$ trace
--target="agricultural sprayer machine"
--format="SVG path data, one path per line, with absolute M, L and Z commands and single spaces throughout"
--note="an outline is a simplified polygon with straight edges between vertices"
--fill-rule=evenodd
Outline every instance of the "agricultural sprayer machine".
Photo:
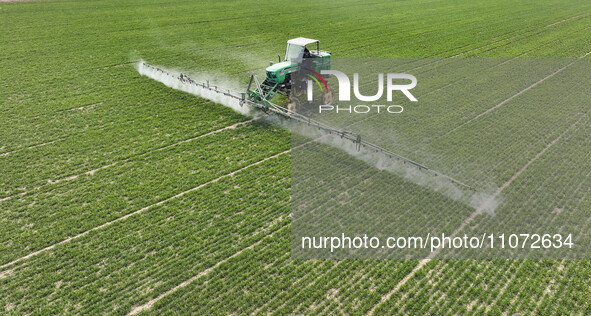
M 332 127 L 320 122 L 300 113 L 300 102 L 297 97 L 302 95 L 305 90 L 310 88 L 311 80 L 324 81 L 327 75 L 321 75 L 322 70 L 329 70 L 331 66 L 331 53 L 319 50 L 319 41 L 302 37 L 288 40 L 284 59 L 279 58 L 279 63 L 271 63 L 265 70 L 265 78 L 262 82 L 252 73 L 246 92 L 237 93 L 205 82 L 198 82 L 183 73 L 174 73 L 142 62 L 143 67 L 157 71 L 178 80 L 184 84 L 190 85 L 224 95 L 238 100 L 241 106 L 246 105 L 272 115 L 277 115 L 286 119 L 309 126 L 348 140 L 356 144 L 358 151 L 362 148 L 376 152 L 380 152 L 389 158 L 396 159 L 419 169 L 444 178 L 460 186 L 473 190 L 475 190 L 470 186 L 418 163 L 362 139 L 360 134 Z M 334 100 L 334 90 L 324 83 L 325 88 L 321 96 L 321 104 L 332 104 Z M 273 98 L 278 94 L 284 96 L 286 100 L 283 107 L 272 102 Z M 308 46 L 315 46 L 316 49 L 310 50 Z
M 306 88 L 310 78 L 324 80 L 325 76 L 319 74 L 324 70 L 330 70 L 331 63 L 330 62 L 331 54 L 326 51 L 321 51 L 319 47 L 319 41 L 302 37 L 293 39 L 287 41 L 287 46 L 284 61 L 279 60 L 278 64 L 272 64 L 266 68 L 266 76 L 263 82 L 259 84 L 259 81 L 255 74 L 251 75 L 246 97 L 250 101 L 266 106 L 276 94 L 280 94 L 286 97 L 286 108 L 294 112 L 298 112 L 300 103 L 297 97 L 301 95 Z M 322 93 L 322 104 L 332 104 L 334 100 L 334 90 L 331 87 Z M 315 46 L 316 50 L 310 50 L 307 46 Z M 316 76 L 307 77 L 308 72 Z

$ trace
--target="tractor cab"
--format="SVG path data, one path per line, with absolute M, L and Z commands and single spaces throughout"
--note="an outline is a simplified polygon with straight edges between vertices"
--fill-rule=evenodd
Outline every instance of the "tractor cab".
M 315 44 L 316 48 L 315 52 L 319 52 L 319 41 L 311 39 L 303 38 L 296 38 L 287 41 L 287 47 L 284 61 L 289 61 L 296 60 L 304 58 L 312 58 L 310 50 L 305 46 Z
M 331 53 L 319 50 L 319 41 L 317 40 L 300 37 L 287 40 L 287 46 L 284 60 L 276 64 L 271 63 L 265 70 L 266 73 L 265 80 L 260 84 L 256 76 L 252 76 L 247 90 L 248 100 L 266 105 L 277 93 L 288 97 L 288 103 L 297 102 L 291 98 L 292 92 L 297 96 L 304 91 L 307 84 L 307 73 L 315 73 L 317 76 L 323 70 L 329 70 L 331 67 L 330 61 Z M 332 97 L 332 90 L 324 93 L 330 92 Z
M 274 64 L 266 68 L 266 79 L 267 83 L 272 82 L 282 84 L 287 84 L 292 78 L 291 74 L 304 70 L 311 70 L 317 72 L 330 69 L 330 53 L 319 49 L 319 41 L 317 40 L 300 37 L 287 40 L 287 46 L 284 61 Z
M 319 49 L 319 41 L 317 40 L 299 37 L 301 38 L 292 39 L 287 41 L 287 47 L 284 61 L 294 62 L 292 61 L 308 58 L 319 58 L 330 57 L 330 53 Z M 311 50 L 307 47 L 309 45 L 316 50 Z

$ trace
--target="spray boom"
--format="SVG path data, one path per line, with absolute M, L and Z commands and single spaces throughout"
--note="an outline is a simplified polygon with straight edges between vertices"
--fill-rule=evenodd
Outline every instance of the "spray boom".
M 363 148 L 383 154 L 391 159 L 395 159 L 404 163 L 415 167 L 422 171 L 429 173 L 436 177 L 442 177 L 452 183 L 470 190 L 475 191 L 473 187 L 416 162 L 385 149 L 362 139 L 361 134 L 332 127 L 284 107 L 275 104 L 265 98 L 263 102 L 253 100 L 248 97 L 248 93 L 237 93 L 233 92 L 229 89 L 220 89 L 216 86 L 211 86 L 208 80 L 204 83 L 196 81 L 183 73 L 174 73 L 148 64 L 142 61 L 140 66 L 160 73 L 177 80 L 184 85 L 225 96 L 238 102 L 241 107 L 247 106 L 251 108 L 256 109 L 268 114 L 273 114 L 297 123 L 305 124 L 327 133 L 336 135 L 355 144 L 357 152 Z M 255 75 L 251 75 L 248 92 L 253 88 L 262 93 L 260 84 Z M 244 111 L 235 110 L 244 113 Z

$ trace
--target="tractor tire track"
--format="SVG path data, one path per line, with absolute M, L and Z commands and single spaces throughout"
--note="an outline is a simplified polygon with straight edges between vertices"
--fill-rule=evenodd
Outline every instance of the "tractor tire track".
M 479 52 L 483 53 L 491 51 L 500 47 L 508 46 L 518 42 L 532 37 L 538 35 L 539 35 L 551 30 L 547 29 L 547 28 L 582 16 L 583 15 L 579 15 L 574 17 L 562 20 L 555 23 L 544 26 L 542 29 L 533 29 L 527 32 L 513 36 L 509 38 L 502 40 L 497 41 L 487 45 L 471 50 L 472 51 L 478 50 L 498 44 L 505 41 L 510 41 L 504 44 Z M 463 55 L 466 53 L 460 53 L 451 57 L 458 57 Z M 522 36 L 522 38 L 518 38 Z
M 0 266 L 0 269 L 5 269 L 15 264 L 35 256 L 53 249 L 58 246 L 68 243 L 73 240 L 78 239 L 87 235 L 91 232 L 96 231 L 122 221 L 128 218 L 146 211 L 154 207 L 159 206 L 173 200 L 200 189 L 210 184 L 215 183 L 225 178 L 229 177 L 255 166 L 290 152 L 293 149 L 289 149 L 267 157 L 248 165 L 208 181 L 192 188 L 179 193 L 142 208 L 110 221 L 94 227 L 78 234 L 67 238 L 59 242 L 33 252 Z
M 508 36 L 480 46 L 456 53 L 453 55 L 445 57 L 438 57 L 438 53 L 426 58 L 454 58 L 458 57 L 474 52 L 479 51 L 485 48 L 493 46 L 500 43 L 507 42 L 499 47 L 510 45 L 519 41 L 541 34 L 550 30 L 549 27 L 578 18 L 583 18 L 588 16 L 578 15 L 573 17 L 565 19 L 543 26 L 532 28 L 522 33 L 512 35 L 509 35 L 511 32 L 499 35 L 498 37 Z M 367 45 L 362 48 L 365 48 L 385 43 L 387 42 L 380 42 L 376 43 L 372 43 L 371 45 Z M 490 49 L 476 53 L 478 54 L 493 50 L 497 48 L 496 46 Z M 440 53 L 439 55 L 447 53 L 454 53 L 449 51 L 445 51 Z
M 181 141 L 145 151 L 120 160 L 115 161 L 91 170 L 61 178 L 56 180 L 48 179 L 46 184 L 41 186 L 36 187 L 32 190 L 22 192 L 2 198 L 0 202 L 8 200 L 12 198 L 21 196 L 38 190 L 45 185 L 57 184 L 61 182 L 73 180 L 85 175 L 93 176 L 98 171 L 103 170 L 122 163 L 126 163 L 136 158 L 144 156 L 148 154 L 163 150 L 185 143 L 205 137 L 213 135 L 226 130 L 233 129 L 257 120 L 259 118 L 255 118 L 239 122 L 210 132 L 192 137 Z
M 508 180 L 500 186 L 490 198 L 490 200 L 493 200 L 529 167 L 534 162 L 541 157 L 544 153 L 561 139 L 566 134 L 574 128 L 582 119 L 586 118 L 589 112 L 587 112 L 579 117 L 579 119 L 572 124 L 557 137 L 549 143 L 520 169 Z M 380 301 L 366 314 L 368 315 L 374 315 L 375 309 L 388 300 L 420 270 L 438 254 L 440 253 L 442 248 L 438 248 L 427 256 L 427 258 L 420 260 L 418 265 L 395 286 L 392 290 L 382 297 Z M 476 216 L 481 214 L 484 210 L 483 206 L 481 206 L 460 224 L 453 232 L 450 236 L 450 239 L 454 237 L 477 217 Z
M 0 153 L 0 157 L 4 157 L 19 151 L 30 149 L 35 149 L 33 148 L 41 147 L 53 144 L 57 142 L 62 141 L 68 138 L 69 137 L 63 137 L 65 138 L 60 138 L 50 141 L 31 145 L 24 147 L 18 148 L 14 150 L 5 152 L 4 153 Z
M 31 145 L 26 145 L 14 148 L 13 150 L 0 153 L 0 157 L 9 155 L 17 152 L 47 145 L 55 143 L 66 140 L 72 138 L 81 136 L 79 132 L 73 132 L 68 134 L 61 136 L 53 140 Z M 157 114 L 150 115 L 145 117 L 137 118 L 120 122 L 117 124 L 128 124 L 140 121 L 152 119 L 161 114 L 168 113 L 184 109 L 184 107 L 180 107 L 178 108 L 170 109 L 162 111 Z M 91 126 L 88 127 L 94 131 L 98 131 L 112 125 L 112 123 L 108 123 Z M 72 111 L 81 108 L 81 106 L 73 109 L 60 110 L 54 114 L 61 112 L 68 111 Z M 102 104 L 104 102 L 99 102 L 99 103 L 87 105 L 83 105 L 82 107 L 94 105 Z
M 497 294 L 495 298 L 491 303 L 486 306 L 485 310 L 485 314 L 488 314 L 493 306 L 495 306 L 498 301 L 502 297 L 506 290 L 510 285 L 517 277 L 516 275 L 518 274 L 519 270 L 524 264 L 523 260 L 522 261 L 518 263 L 518 265 L 514 268 L 516 272 L 512 275 L 510 277 L 505 283 L 502 287 Z
M 96 106 L 104 104 L 104 102 L 92 102 L 94 103 L 89 103 L 81 106 L 77 106 L 73 108 L 61 109 L 54 112 L 49 113 L 45 113 L 32 116 L 27 116 L 23 118 L 26 119 L 36 119 L 44 117 L 52 117 L 53 115 L 62 113 L 66 112 L 70 112 L 78 110 L 84 110 L 84 109 L 96 107 Z
M 527 32 L 519 34 L 484 45 L 476 48 L 471 49 L 449 57 L 450 58 L 458 57 L 469 53 L 475 51 L 515 38 L 527 35 L 535 29 Z M 24 148 L 18 148 L 10 152 L 0 153 L 0 157 L 9 155 L 15 152 L 25 149 L 29 149 L 41 146 L 43 146 L 60 141 L 76 136 L 76 134 L 71 134 L 53 141 Z M 71 109 L 62 110 L 37 116 L 49 116 L 66 111 L 71 111 L 77 109 L 81 109 L 85 107 L 102 104 L 104 102 L 99 102 L 97 103 Z M 123 63 L 105 67 L 91 68 L 89 69 L 107 69 L 116 66 L 121 66 L 133 64 L 136 62 L 129 62 Z M 418 66 L 407 70 L 407 71 L 414 70 L 442 62 L 442 59 L 437 61 L 434 61 L 425 65 Z M 557 24 L 571 20 L 583 16 L 579 15 L 574 17 L 562 20 L 552 24 L 544 26 L 546 27 L 544 28 Z M 100 125 L 94 127 L 100 129 L 110 124 Z M 540 34 L 545 31 L 542 31 L 528 36 L 525 38 Z M 136 120 L 131 120 L 130 121 L 126 121 L 123 123 L 133 122 Z M 154 116 L 150 116 L 142 119 L 148 119 Z M 513 44 L 516 41 L 513 41 L 507 44 Z M 525 55 L 532 50 L 531 50 L 521 55 Z M 436 54 L 431 57 L 437 56 Z M 173 109 L 173 111 L 178 109 Z
M 578 15 L 576 16 L 564 19 L 559 21 L 545 26 L 546 28 L 554 26 L 558 24 L 560 24 L 567 21 L 581 17 L 583 15 Z
M 206 269 L 194 276 L 181 283 L 169 290 L 152 299 L 146 303 L 140 306 L 133 307 L 127 315 L 135 315 L 143 311 L 151 309 L 153 305 L 162 299 L 187 286 L 202 277 L 205 276 L 223 264 L 234 258 L 239 256 L 244 252 L 250 250 L 259 245 L 265 240 L 265 238 L 274 236 L 277 232 L 281 231 L 290 225 L 284 225 L 279 229 L 275 231 L 270 234 L 263 237 L 258 241 L 251 245 L 238 251 L 230 256 L 218 262 L 211 267 Z M 280 221 L 281 217 L 271 222 L 273 223 L 265 227 L 265 231 L 267 231 L 275 226 L 276 222 Z
M 531 32 L 536 30 L 532 30 L 527 32 L 511 36 L 511 37 L 502 39 L 488 44 L 459 53 L 448 58 L 458 57 L 480 49 L 494 45 L 498 43 L 522 36 L 524 36 Z M 85 107 L 102 104 L 104 102 L 100 102 L 92 104 L 79 107 L 72 109 L 66 109 L 31 117 L 28 118 L 34 118 L 44 116 L 51 116 L 58 113 L 66 111 L 71 111 L 77 109 L 81 109 Z M 122 63 L 108 66 L 104 66 L 95 68 L 88 68 L 94 70 L 106 69 L 114 67 L 129 65 L 136 63 L 137 62 L 125 62 L 127 63 Z M 418 69 L 431 65 L 440 63 L 441 59 L 428 64 L 409 69 L 407 71 Z M 568 21 L 583 15 L 579 15 L 574 17 L 562 20 L 552 24 L 544 26 L 547 27 L 552 26 L 552 25 Z M 10 152 L 0 153 L 0 157 L 9 155 L 10 154 L 21 150 L 26 148 L 18 148 Z M 55 142 L 67 139 L 77 135 L 71 134 L 53 141 L 51 142 Z M 100 129 L 110 124 L 105 124 L 103 125 L 99 125 L 94 127 Z M 432 55 L 432 56 L 428 58 L 435 58 L 438 55 Z M 135 121 L 134 119 L 129 121 L 125 121 L 125 123 Z M 38 144 L 41 145 L 46 145 L 50 143 L 49 141 L 48 143 Z M 150 116 L 143 119 L 148 119 L 154 117 Z M 256 70 L 261 70 L 258 68 L 248 72 Z M 539 32 L 533 35 L 541 33 Z M 28 146 L 27 149 L 31 149 Z M 523 54 L 522 55 L 526 54 L 527 52 Z M 30 147 L 34 148 L 35 146 Z
M 582 56 L 581 56 L 573 61 L 543 78 L 535 82 L 529 86 L 490 108 L 470 119 L 439 137 L 444 137 L 456 131 L 466 125 L 478 119 L 483 116 L 488 114 L 497 109 L 528 91 L 566 69 L 587 56 L 591 54 L 591 52 L 589 52 Z

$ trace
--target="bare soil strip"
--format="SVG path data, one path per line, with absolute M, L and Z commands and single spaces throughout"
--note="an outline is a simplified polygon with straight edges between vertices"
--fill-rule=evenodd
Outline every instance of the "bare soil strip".
M 508 98 L 481 113 L 465 122 L 459 125 L 453 129 L 444 134 L 442 137 L 446 136 L 456 131 L 464 126 L 481 117 L 493 111 L 509 102 L 515 98 L 519 96 L 533 88 L 548 79 L 561 72 L 576 62 L 574 61 L 561 68 L 524 89 L 520 91 Z
M 537 308 L 539 308 L 545 299 L 553 294 L 556 289 L 552 289 L 552 288 L 556 283 L 556 277 L 555 277 L 551 279 L 546 287 L 542 296 L 538 301 L 536 305 Z M 560 264 L 556 269 L 559 273 L 564 271 L 565 266 L 565 259 L 561 260 Z M 559 276 L 563 278 L 563 275 Z
M 164 293 L 155 298 L 140 306 L 133 307 L 127 315 L 134 315 L 146 310 L 150 309 L 155 303 L 182 288 L 183 288 L 202 277 L 208 274 L 215 269 L 226 262 L 240 255 L 245 251 L 252 249 L 263 242 L 265 238 L 263 236 L 260 240 L 249 246 L 216 263 L 216 264 L 185 281 Z M 283 216 L 275 220 L 269 225 L 264 229 L 267 230 L 273 227 Z M 276 231 L 265 237 L 271 237 L 280 230 L 276 230 Z
M 13 153 L 21 151 L 28 149 L 32 149 L 43 146 L 53 144 L 57 142 L 66 140 L 74 137 L 78 137 L 80 133 L 72 133 L 72 134 L 58 137 L 59 138 L 43 143 L 26 146 L 19 147 L 15 149 L 1 153 L 0 152 L 0 157 L 7 156 Z M 105 102 L 99 102 L 97 103 L 89 104 L 74 108 L 61 110 L 57 110 L 54 112 L 48 113 L 27 117 L 27 119 L 32 118 L 38 118 L 44 116 L 50 116 L 64 112 L 71 112 L 77 110 L 82 110 L 86 108 L 97 106 L 102 104 Z M 151 115 L 146 117 L 140 118 L 135 118 L 127 121 L 121 122 L 125 124 L 134 122 L 139 120 L 143 120 L 152 118 L 156 115 Z M 112 125 L 109 123 L 93 126 L 90 127 L 97 130 L 101 130 Z M 165 110 L 164 112 L 160 112 L 160 114 L 179 110 L 182 108 L 174 108 L 176 109 Z
M 73 240 L 78 239 L 88 234 L 93 231 L 99 230 L 138 214 L 148 210 L 156 206 L 159 206 L 169 201 L 173 200 L 200 189 L 207 185 L 217 182 L 222 179 L 233 176 L 235 174 L 254 166 L 292 151 L 289 149 L 274 155 L 270 156 L 246 166 L 234 171 L 182 192 L 145 207 L 113 220 L 92 228 L 88 230 L 49 246 L 24 256 L 2 265 L 0 269 L 4 269 L 17 263 L 47 251 L 51 250 L 60 245 L 65 244 Z
M 121 163 L 125 163 L 129 161 L 133 158 L 141 156 L 151 152 L 160 151 L 172 147 L 195 140 L 203 137 L 210 136 L 229 129 L 234 129 L 240 126 L 256 120 L 257 119 L 249 119 L 251 120 L 244 121 L 209 132 L 205 134 L 200 135 L 180 141 L 179 142 L 156 148 L 157 149 L 150 150 L 143 153 L 132 156 L 122 160 L 116 161 L 88 171 L 81 173 L 83 174 L 71 175 L 60 179 L 54 180 L 48 179 L 47 184 L 57 184 L 64 181 L 68 181 L 76 179 L 83 175 L 88 175 L 93 176 L 97 171 L 109 168 L 116 165 Z M 10 199 L 14 197 L 21 196 L 34 190 L 32 190 L 23 192 L 0 199 L 0 202 Z M 35 191 L 41 188 L 41 186 L 34 189 Z
M 493 46 L 496 44 L 507 41 L 510 41 L 509 43 L 512 43 L 516 41 L 511 41 L 512 40 L 520 37 L 523 36 L 526 38 L 530 37 L 529 32 L 535 32 L 535 30 L 531 30 L 524 33 L 517 34 L 509 37 L 507 38 L 501 39 L 485 45 L 465 51 L 466 52 L 459 53 L 450 57 L 451 58 L 459 57 L 460 56 L 476 51 L 480 50 L 487 47 Z M 557 22 L 544 26 L 544 28 L 546 28 L 577 18 L 582 16 L 583 15 L 578 15 L 573 17 L 561 20 Z M 540 34 L 540 33 L 544 32 L 543 30 L 533 34 L 534 35 Z
M 66 138 L 61 138 L 47 142 L 33 145 L 18 149 L 11 151 L 5 152 L 0 154 L 0 157 L 5 156 L 7 156 L 13 153 L 23 149 L 33 149 L 35 148 L 49 145 L 65 139 Z
M 96 107 L 96 106 L 104 104 L 104 102 L 94 102 L 96 103 L 92 103 L 72 108 L 56 110 L 55 112 L 45 113 L 32 116 L 24 117 L 27 119 L 37 119 L 43 117 L 50 116 L 61 113 L 66 112 L 70 112 L 78 110 L 82 110 Z
M 485 309 L 485 313 L 489 313 L 490 309 L 497 303 L 498 299 L 502 297 L 506 290 L 516 277 L 516 273 L 515 273 L 507 280 L 503 286 L 499 291 L 495 299 L 489 304 L 487 306 Z M 519 262 L 515 268 L 516 271 L 520 271 L 518 270 L 524 265 L 523 261 Z M 514 299 L 518 297 L 516 294 Z
M 493 111 L 533 88 L 543 82 L 561 72 L 580 60 L 591 54 L 591 52 L 589 52 L 584 55 L 574 60 L 565 66 L 559 69 L 545 77 L 532 84 L 526 88 L 520 91 L 508 98 L 483 112 L 463 123 L 441 136 L 443 137 L 446 136 L 455 131 L 477 119 Z
M 559 141 L 562 137 L 576 126 L 583 118 L 587 117 L 588 112 L 578 117 L 580 118 L 562 132 L 559 136 L 549 143 L 520 169 L 508 180 L 499 187 L 496 192 L 492 195 L 491 200 L 493 200 L 518 177 L 534 162 L 539 158 L 552 146 Z M 438 247 L 435 251 L 431 252 L 427 258 L 420 260 L 418 265 L 395 286 L 392 290 L 382 297 L 380 301 L 366 314 L 368 315 L 373 315 L 376 308 L 386 301 L 414 276 L 417 272 L 436 256 L 442 250 Z M 484 207 L 480 207 L 461 223 L 450 236 L 452 238 L 454 237 L 471 222 L 473 221 L 476 216 L 482 213 Z
M 549 27 L 565 22 L 570 20 L 575 19 L 582 16 L 583 15 L 579 15 L 565 19 L 559 21 L 545 26 L 546 28 Z

